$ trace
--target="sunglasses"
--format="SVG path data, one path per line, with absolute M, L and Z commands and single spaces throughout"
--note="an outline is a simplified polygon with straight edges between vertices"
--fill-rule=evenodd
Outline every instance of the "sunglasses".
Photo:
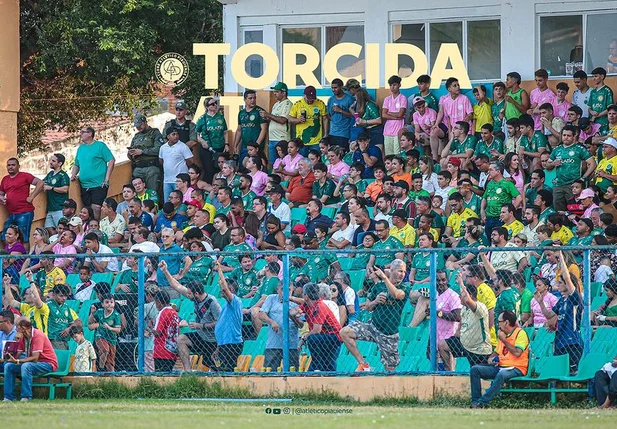
M 338 292 L 338 289 L 336 288 L 331 288 L 331 292 L 334 293 L 334 292 Z
M 208 107 L 212 106 L 216 106 L 218 104 L 216 103 L 208 103 L 207 105 Z

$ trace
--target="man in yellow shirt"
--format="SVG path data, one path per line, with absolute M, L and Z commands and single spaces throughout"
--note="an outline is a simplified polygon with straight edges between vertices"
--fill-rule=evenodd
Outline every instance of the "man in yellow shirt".
M 328 125 L 329 125 L 326 107 L 323 101 L 317 99 L 315 86 L 307 86 L 304 91 L 304 95 L 303 99 L 296 102 L 291 108 L 288 119 L 290 123 L 295 124 L 295 136 L 302 141 L 305 146 L 313 146 L 319 144 L 322 137 L 328 135 Z
M 464 206 L 464 197 L 458 192 L 454 192 L 448 197 L 451 213 L 448 217 L 444 234 L 444 236 L 452 237 L 455 239 L 459 239 L 464 236 L 466 223 L 469 218 L 479 218 L 476 212 Z
M 503 223 L 503 227 L 507 229 L 508 233 L 508 240 L 512 240 L 514 236 L 521 232 L 524 228 L 524 226 L 521 222 L 517 220 L 514 214 L 515 213 L 515 209 L 513 204 L 510 203 L 502 206 L 500 214 L 500 219 Z
M 38 287 L 33 280 L 30 272 L 27 276 L 31 286 L 25 291 L 24 302 L 20 302 L 14 299 L 10 286 L 10 279 L 6 278 L 3 282 L 5 295 L 9 301 L 10 306 L 20 311 L 22 315 L 30 319 L 35 327 L 43 332 L 47 335 L 48 331 L 48 323 L 50 314 L 50 310 L 47 304 L 42 301 L 39 292 Z
M 548 216 L 547 223 L 548 228 L 552 231 L 551 237 L 550 237 L 552 241 L 559 240 L 562 245 L 566 245 L 574 236 L 570 229 L 564 226 L 565 220 L 564 216 L 559 213 L 554 213 Z
M 462 273 L 464 284 L 469 284 L 475 287 L 477 291 L 477 301 L 483 303 L 487 308 L 489 312 L 489 318 L 488 322 L 490 331 L 491 343 L 494 348 L 497 344 L 497 340 L 494 323 L 494 310 L 496 303 L 496 297 L 494 291 L 485 282 L 486 275 L 483 267 L 476 264 L 464 266 Z
M 415 242 L 416 238 L 416 234 L 414 229 L 407 221 L 407 212 L 402 209 L 398 209 L 393 212 L 392 216 L 392 220 L 393 226 L 390 230 L 390 235 L 398 239 L 406 248 L 410 248 L 414 247 Z
M 595 172 L 595 184 L 600 188 L 603 193 L 605 193 L 609 185 L 613 184 L 617 184 L 617 140 L 612 137 L 608 137 L 602 144 L 602 149 L 603 159 L 599 162 Z

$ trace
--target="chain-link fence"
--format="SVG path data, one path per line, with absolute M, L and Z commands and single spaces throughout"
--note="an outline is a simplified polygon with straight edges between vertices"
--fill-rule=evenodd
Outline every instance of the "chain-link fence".
M 36 328 L 46 333 L 56 350 L 68 350 L 72 373 L 141 373 L 183 371 L 244 373 L 248 372 L 297 374 L 330 373 L 469 373 L 471 366 L 493 364 L 496 355 L 508 365 L 507 343 L 525 352 L 527 376 L 542 375 L 547 367 L 557 365 L 565 376 L 576 373 L 591 356 L 613 354 L 617 331 L 612 302 L 617 295 L 617 282 L 609 278 L 604 285 L 591 281 L 597 259 L 614 248 L 567 247 L 549 252 L 542 248 L 458 249 L 456 255 L 448 248 L 405 248 L 398 246 L 356 250 L 317 249 L 310 247 L 283 252 L 252 252 L 240 247 L 237 252 L 83 255 L 41 254 L 24 269 L 17 263 L 25 259 L 15 255 L 3 255 L 3 309 L 28 317 Z M 473 253 L 471 264 L 452 265 L 447 263 Z M 531 269 L 524 261 L 534 257 L 547 260 Z M 571 250 L 582 252 L 582 265 L 571 261 Z

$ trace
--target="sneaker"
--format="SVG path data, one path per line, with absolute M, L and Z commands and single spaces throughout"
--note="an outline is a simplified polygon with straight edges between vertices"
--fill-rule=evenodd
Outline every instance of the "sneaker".
M 356 371 L 357 372 L 367 372 L 371 371 L 370 365 L 367 363 L 361 363 L 357 366 Z
M 33 400 L 30 398 L 21 398 L 21 400 L 19 401 L 24 402 L 29 402 Z
M 3 402 L 11 402 L 13 401 L 7 398 L 5 398 L 4 397 Z

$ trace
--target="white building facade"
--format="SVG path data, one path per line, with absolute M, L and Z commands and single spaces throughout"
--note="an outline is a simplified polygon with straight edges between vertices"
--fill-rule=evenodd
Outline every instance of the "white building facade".
M 313 45 L 320 53 L 322 64 L 325 53 L 334 45 L 345 42 L 361 44 L 376 43 L 381 45 L 379 61 L 382 88 L 388 76 L 383 76 L 385 58 L 383 46 L 388 43 L 408 43 L 418 46 L 427 56 L 430 70 L 442 43 L 457 43 L 472 81 L 490 81 L 503 80 L 509 71 L 518 71 L 525 80 L 532 80 L 535 69 L 546 68 L 553 77 L 566 76 L 571 64 L 579 64 L 588 72 L 597 66 L 607 67 L 610 41 L 617 38 L 617 1 L 529 0 L 443 0 L 431 2 L 414 0 L 371 1 L 365 0 L 351 0 L 300 2 L 277 0 L 220 0 L 223 5 L 224 41 L 230 44 L 232 56 L 238 47 L 251 42 L 263 43 L 271 47 L 281 59 L 283 43 L 307 43 Z M 337 70 L 349 72 L 348 77 L 364 72 L 364 48 L 359 58 L 345 56 L 339 59 Z M 231 56 L 227 56 L 225 71 L 225 92 L 238 92 L 242 90 L 231 73 Z M 250 76 L 261 76 L 263 68 L 262 57 L 252 56 L 247 59 L 245 67 Z M 324 85 L 328 85 L 321 66 L 315 70 L 315 77 Z M 413 68 L 411 61 L 401 57 L 400 63 L 403 68 Z

